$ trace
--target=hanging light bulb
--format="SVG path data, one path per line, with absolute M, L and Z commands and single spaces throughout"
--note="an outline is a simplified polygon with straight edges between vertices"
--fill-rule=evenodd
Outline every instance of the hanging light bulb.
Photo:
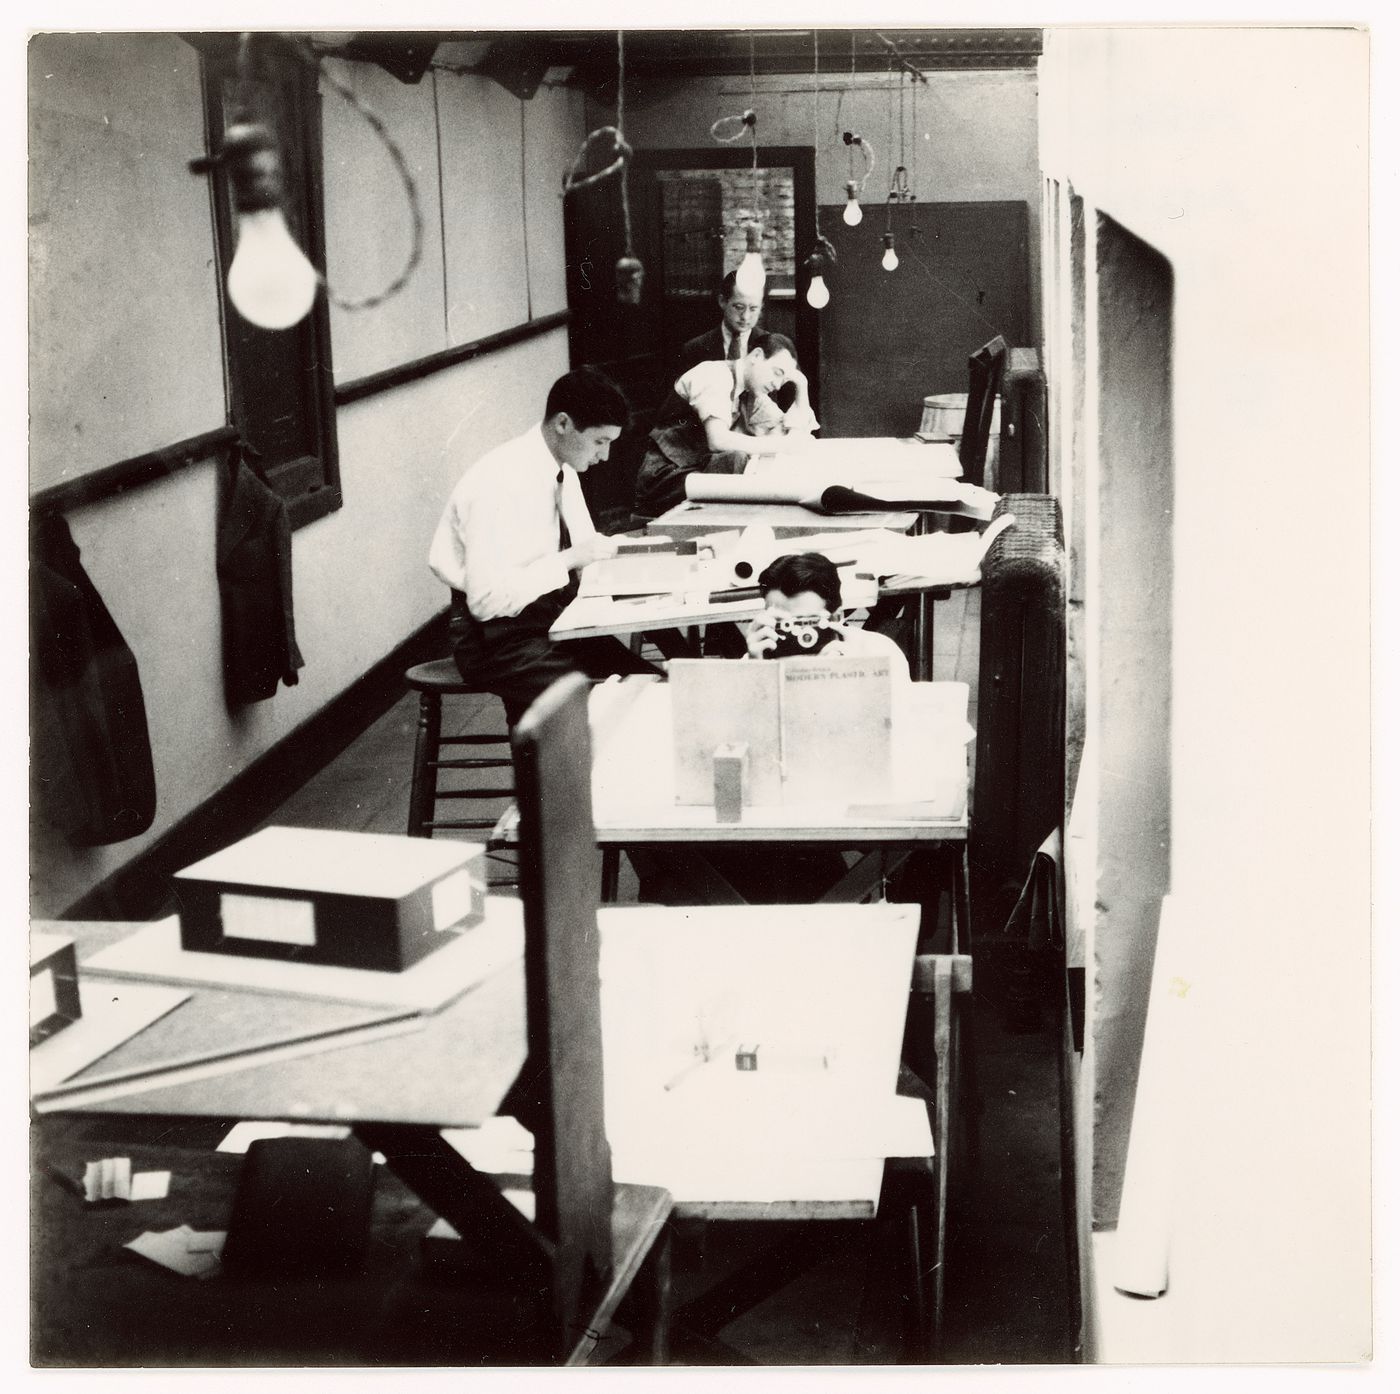
M 881 264 L 886 271 L 895 271 L 900 263 L 894 248 L 894 234 L 886 231 L 883 235 L 885 249 Z
M 826 260 L 819 251 L 815 251 L 805 259 L 804 266 L 810 278 L 806 296 L 807 303 L 813 308 L 819 310 L 825 307 L 830 302 L 830 292 L 823 278 L 823 274 L 826 268 Z
M 228 127 L 219 154 L 190 162 L 191 171 L 202 173 L 226 164 L 231 179 L 234 210 L 237 220 L 237 248 L 229 269 L 227 285 L 229 297 L 238 313 L 252 324 L 271 331 L 289 328 L 304 318 L 314 302 L 320 278 L 289 232 L 282 210 L 283 184 L 281 162 L 275 137 L 266 125 L 241 119 Z
M 228 293 L 235 308 L 246 320 L 266 330 L 286 329 L 300 322 L 312 308 L 318 285 L 317 273 L 291 237 L 280 208 L 249 210 L 240 215 L 237 251 L 228 274 Z
M 615 283 L 618 303 L 636 305 L 641 303 L 644 275 L 644 266 L 640 260 L 629 252 L 618 260 L 615 266 Z
M 843 212 L 843 221 L 847 226 L 854 227 L 860 224 L 863 218 L 863 214 L 858 196 L 858 186 L 856 181 L 852 180 L 846 183 L 847 202 Z
M 747 251 L 736 273 L 735 289 L 746 297 L 762 298 L 766 282 L 766 274 L 761 255 L 761 232 L 758 224 L 750 223 L 746 227 Z

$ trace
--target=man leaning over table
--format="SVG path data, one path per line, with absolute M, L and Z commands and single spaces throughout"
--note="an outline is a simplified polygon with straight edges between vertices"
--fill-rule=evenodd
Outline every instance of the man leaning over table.
M 605 462 L 630 413 L 616 385 L 594 369 L 582 368 L 560 377 L 549 390 L 543 420 L 471 463 L 450 496 L 432 541 L 428 559 L 432 571 L 452 590 L 451 625 L 454 657 L 465 681 L 501 697 L 512 729 L 534 699 L 565 673 L 578 670 L 591 677 L 659 672 L 613 637 L 554 642 L 548 629 L 577 592 L 580 567 L 616 555 L 616 544 L 595 530 L 578 478 L 593 464 Z
M 743 473 L 752 455 L 790 451 L 808 441 L 818 425 L 809 405 L 806 379 L 798 367 L 793 342 L 782 335 L 770 334 L 754 339 L 743 358 L 701 362 L 675 381 L 670 404 L 658 414 L 635 484 L 634 513 L 652 519 L 686 500 L 685 477 L 692 472 Z M 793 383 L 797 388 L 793 406 L 782 412 L 771 398 L 776 389 Z

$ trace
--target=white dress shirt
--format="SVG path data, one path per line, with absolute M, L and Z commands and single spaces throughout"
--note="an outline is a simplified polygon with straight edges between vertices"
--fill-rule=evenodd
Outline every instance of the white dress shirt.
M 820 426 L 809 407 L 795 401 L 784 413 L 764 391 L 752 391 L 747 412 L 741 406 L 743 392 L 735 362 L 728 360 L 703 362 L 686 371 L 673 385 L 674 390 L 694 411 L 702 425 L 710 419 L 719 419 L 725 427 L 758 436 L 776 432 L 815 431 Z
M 517 615 L 533 600 L 568 583 L 569 573 L 560 555 L 560 514 L 575 544 L 596 533 L 575 469 L 557 464 L 537 423 L 522 434 L 488 452 L 468 468 L 447 502 L 430 547 L 427 563 L 447 586 L 465 593 L 470 614 L 481 621 Z

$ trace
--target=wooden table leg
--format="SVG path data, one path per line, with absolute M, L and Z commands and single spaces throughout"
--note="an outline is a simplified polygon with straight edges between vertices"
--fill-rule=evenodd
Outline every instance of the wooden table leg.
M 613 847 L 604 847 L 602 851 L 602 866 L 600 899 L 603 903 L 610 904 L 616 903 L 618 896 L 620 869 L 620 849 Z
M 868 899 L 879 889 L 883 898 L 883 885 L 891 878 L 910 855 L 909 849 L 877 849 L 863 852 L 852 867 L 829 889 L 819 897 L 817 903 L 859 903 Z
M 935 1049 L 937 1054 L 935 1104 L 936 1224 L 931 1354 L 935 1360 L 940 1351 L 944 1288 L 944 1269 L 946 1242 L 947 1191 L 949 1167 L 950 1116 L 952 1101 L 952 1053 L 953 1047 L 952 962 L 940 956 L 935 965 L 934 995 L 935 1001 Z
M 431 835 L 427 825 L 433 818 L 437 777 L 436 762 L 439 757 L 441 725 L 441 698 L 436 692 L 420 692 L 418 725 L 416 729 L 414 761 L 408 811 L 407 834 L 418 838 Z
M 657 880 L 680 897 L 677 903 L 693 905 L 745 905 L 747 901 L 698 848 L 677 844 L 626 849 L 640 883 Z
M 972 933 L 967 842 L 963 841 L 954 847 L 954 929 L 953 952 L 969 952 L 971 947 Z
M 967 992 L 955 995 L 952 1029 L 955 1060 L 957 1074 L 954 1079 L 957 1090 L 956 1113 L 963 1123 L 966 1147 L 965 1158 L 974 1166 L 980 1154 L 980 1119 L 982 1101 L 970 1015 L 975 1009 L 972 994 Z
M 633 1310 L 637 1313 L 639 1329 L 633 1339 L 640 1348 L 643 1363 L 658 1366 L 668 1364 L 669 1347 L 672 1225 L 668 1222 L 655 1242 L 632 1290 Z

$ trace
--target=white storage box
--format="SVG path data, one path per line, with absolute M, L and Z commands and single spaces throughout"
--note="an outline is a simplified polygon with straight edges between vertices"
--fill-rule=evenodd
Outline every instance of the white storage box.
M 186 950 L 231 953 L 375 970 L 401 971 L 482 920 L 485 901 L 485 848 L 479 844 L 379 834 L 270 826 L 176 874 L 173 887 L 179 904 L 181 946 Z

